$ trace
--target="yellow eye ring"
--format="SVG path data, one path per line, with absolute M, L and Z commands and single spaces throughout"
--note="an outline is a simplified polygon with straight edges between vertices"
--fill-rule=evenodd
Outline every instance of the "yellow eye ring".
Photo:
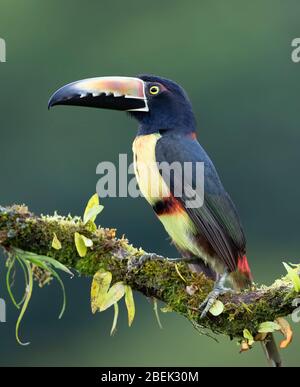
M 155 95 L 159 93 L 160 90 L 158 86 L 151 86 L 149 90 L 149 91 L 151 95 Z

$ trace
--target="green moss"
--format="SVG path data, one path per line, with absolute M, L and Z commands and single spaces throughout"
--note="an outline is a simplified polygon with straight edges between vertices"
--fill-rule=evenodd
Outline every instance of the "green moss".
M 99 228 L 93 232 L 90 227 L 85 227 L 79 217 L 62 217 L 56 214 L 52 216 L 36 217 L 29 213 L 25 206 L 16 206 L 11 208 L 0 207 L 0 244 L 7 248 L 12 246 L 41 255 L 46 255 L 54 258 L 70 268 L 74 268 L 82 275 L 92 276 L 100 269 L 112 272 L 113 276 L 113 282 L 120 281 L 127 283 L 134 289 L 141 292 L 147 296 L 154 297 L 164 302 L 174 311 L 184 316 L 197 327 L 211 330 L 216 333 L 226 334 L 231 338 L 235 337 L 242 338 L 245 327 L 254 335 L 257 331 L 259 324 L 265 321 L 271 321 L 280 316 L 285 316 L 292 312 L 292 301 L 297 295 L 293 290 L 292 284 L 286 278 L 276 281 L 270 288 L 262 287 L 236 295 L 226 294 L 220 298 L 225 307 L 223 313 L 217 317 L 208 314 L 202 321 L 199 316 L 198 307 L 211 290 L 213 285 L 212 281 L 200 274 L 191 273 L 185 264 L 179 263 L 178 268 L 185 281 L 178 274 L 173 263 L 166 261 L 149 261 L 139 269 L 135 269 L 129 272 L 127 268 L 128 260 L 137 259 L 145 253 L 142 249 L 138 249 L 129 244 L 126 238 L 115 238 L 116 230 L 112 229 Z M 75 231 L 93 240 L 93 249 L 89 248 L 86 257 L 80 258 L 75 247 L 74 236 Z M 62 244 L 61 251 L 51 248 L 54 232 Z M 189 294 L 187 286 L 195 290 L 194 294 Z

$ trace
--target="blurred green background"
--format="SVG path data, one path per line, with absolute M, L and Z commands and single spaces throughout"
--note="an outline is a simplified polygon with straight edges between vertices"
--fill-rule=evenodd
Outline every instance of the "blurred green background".
M 119 153 L 131 153 L 131 144 L 135 135 L 136 123 L 123 113 L 93 109 L 63 107 L 47 111 L 47 101 L 52 92 L 63 84 L 86 77 L 109 75 L 134 75 L 147 72 L 171 78 L 183 85 L 191 97 L 198 121 L 200 141 L 212 158 L 227 189 L 238 206 L 248 239 L 248 255 L 256 281 L 268 283 L 284 272 L 282 260 L 299 262 L 299 229 L 300 209 L 299 152 L 300 134 L 299 121 L 300 65 L 291 61 L 291 40 L 300 36 L 299 20 L 300 4 L 297 0 L 282 1 L 278 0 L 177 1 L 173 0 L 77 1 L 0 0 L 0 37 L 7 41 L 7 63 L 0 63 L 1 205 L 25 202 L 35 213 L 51 213 L 55 210 L 63 214 L 81 214 L 97 183 L 96 166 L 101 160 L 117 162 Z M 57 283 L 40 290 L 36 285 L 30 306 L 21 326 L 21 338 L 32 341 L 28 347 L 21 347 L 15 342 L 14 327 L 18 314 L 9 301 L 5 288 L 5 270 L 1 262 L 0 273 L 0 297 L 7 299 L 7 324 L 0 324 L 0 365 L 134 366 L 262 366 L 266 364 L 259 344 L 248 353 L 240 355 L 236 344 L 221 336 L 219 343 L 198 334 L 186 320 L 174 314 L 162 314 L 163 331 L 158 328 L 150 302 L 136 293 L 137 315 L 132 328 L 127 327 L 127 317 L 123 306 L 116 336 L 109 337 L 113 311 L 92 316 L 89 301 L 90 278 L 65 278 L 68 297 L 67 310 L 62 320 L 56 320 L 62 298 Z M 125 233 L 134 245 L 171 256 L 176 256 L 160 224 L 142 198 L 107 199 L 102 199 L 105 209 L 100 218 L 101 225 L 117 227 L 119 234 Z M 299 366 L 300 327 L 294 325 L 295 337 L 293 345 L 281 353 L 286 365 Z

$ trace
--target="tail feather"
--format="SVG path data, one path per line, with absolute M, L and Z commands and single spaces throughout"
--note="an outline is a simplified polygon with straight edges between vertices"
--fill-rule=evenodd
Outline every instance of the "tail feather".
M 251 286 L 253 279 L 247 259 L 245 254 L 238 258 L 238 267 L 236 271 L 231 274 L 231 278 L 235 288 L 242 289 Z M 269 334 L 266 338 L 262 343 L 263 349 L 270 367 L 282 367 L 282 363 L 278 349 L 273 334 Z M 195 260 L 193 263 L 192 259 L 188 265 L 191 271 L 198 272 L 202 272 L 209 278 L 216 280 L 216 274 L 213 269 L 206 265 L 203 261 L 199 260 Z
M 273 334 L 269 334 L 266 339 L 262 342 L 263 349 L 265 353 L 270 367 L 275 367 L 277 368 L 282 367 L 282 363 L 278 349 Z
M 240 290 L 251 286 L 253 279 L 251 272 L 246 255 L 242 255 L 238 257 L 237 268 L 237 270 L 231 274 L 231 278 L 232 278 L 234 286 L 237 290 Z
M 248 287 L 252 284 L 253 279 L 246 255 L 238 257 L 238 268 L 234 275 L 234 281 L 237 286 L 241 289 Z M 263 349 L 267 358 L 270 367 L 282 367 L 282 363 L 278 349 L 273 334 L 269 334 L 266 338 L 262 343 Z

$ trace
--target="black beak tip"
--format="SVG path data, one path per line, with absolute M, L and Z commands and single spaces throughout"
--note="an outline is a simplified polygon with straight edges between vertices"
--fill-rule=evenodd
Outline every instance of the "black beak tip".
M 55 94 L 51 96 L 48 102 L 48 110 L 49 110 L 54 106 L 58 103 L 57 102 L 55 98 L 54 99 Z
M 54 106 L 62 104 L 64 104 L 65 101 L 71 98 L 69 94 L 69 90 L 65 87 L 63 87 L 52 94 L 48 102 L 48 110 L 49 110 Z

